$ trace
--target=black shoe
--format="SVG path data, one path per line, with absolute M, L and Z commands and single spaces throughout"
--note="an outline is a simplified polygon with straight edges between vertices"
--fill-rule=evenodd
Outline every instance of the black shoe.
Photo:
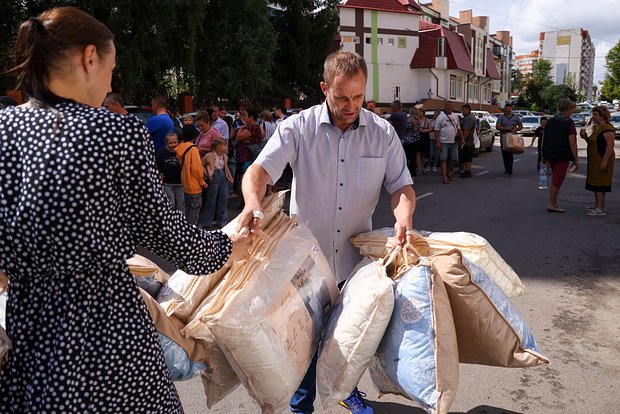
M 471 171 L 464 171 L 463 173 L 459 174 L 459 177 L 462 178 L 471 178 L 472 176 L 472 175 Z

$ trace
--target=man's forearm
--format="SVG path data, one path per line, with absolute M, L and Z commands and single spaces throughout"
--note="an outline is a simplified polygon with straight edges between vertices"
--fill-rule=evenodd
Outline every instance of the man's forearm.
M 412 217 L 414 213 L 416 204 L 416 197 L 413 188 L 409 185 L 407 185 L 393 193 L 391 197 L 391 206 L 397 223 L 405 223 L 408 228 L 412 228 Z
M 260 204 L 264 197 L 267 183 L 269 182 L 269 176 L 265 170 L 258 164 L 251 165 L 244 175 L 242 182 L 242 191 L 245 204 L 255 209 L 259 208 Z

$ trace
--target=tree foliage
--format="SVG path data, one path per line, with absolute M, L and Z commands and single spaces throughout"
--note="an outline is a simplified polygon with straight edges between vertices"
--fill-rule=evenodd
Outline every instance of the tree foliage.
M 246 98 L 257 104 L 270 104 L 285 97 L 295 99 L 302 96 L 318 101 L 322 63 L 332 44 L 337 32 L 338 18 L 335 6 L 339 0 L 300 0 L 271 2 L 264 0 L 106 0 L 2 0 L 0 7 L 0 63 L 3 69 L 9 69 L 11 48 L 19 23 L 27 17 L 35 16 L 52 7 L 70 5 L 89 12 L 109 27 L 114 34 L 117 53 L 117 67 L 113 79 L 113 90 L 122 92 L 128 102 L 145 103 L 155 94 L 173 96 L 182 91 L 191 92 L 199 104 L 221 101 L 231 101 L 234 107 L 239 99 Z M 13 80 L 3 75 L 0 80 L 0 88 L 6 89 L 14 86 Z
M 538 108 L 544 109 L 548 109 L 549 111 L 553 111 L 557 110 L 558 102 L 560 98 L 568 98 L 575 102 L 577 98 L 577 96 L 573 88 L 572 88 L 566 84 L 562 84 L 558 85 L 551 85 L 545 88 L 541 93 L 541 100 L 544 105 Z
M 525 99 L 532 104 L 536 104 L 538 108 L 544 108 L 545 103 L 541 96 L 542 91 L 553 84 L 551 77 L 552 64 L 549 60 L 541 59 L 534 65 L 532 74 L 527 77 L 524 82 L 524 91 Z
M 603 83 L 602 81 L 601 93 L 607 100 L 620 99 L 620 41 L 618 41 L 615 46 L 610 49 L 605 59 L 606 63 L 606 72 Z

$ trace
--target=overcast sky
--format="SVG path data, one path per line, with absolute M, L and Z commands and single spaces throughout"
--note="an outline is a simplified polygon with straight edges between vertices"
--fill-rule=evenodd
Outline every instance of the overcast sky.
M 457 18 L 460 10 L 473 9 L 473 16 L 490 16 L 489 29 L 491 33 L 501 30 L 509 30 L 513 38 L 513 48 L 516 54 L 525 54 L 538 49 L 540 32 L 544 32 L 565 29 L 581 28 L 589 31 L 593 43 L 596 49 L 594 79 L 596 84 L 604 78 L 605 72 L 604 64 L 607 53 L 620 39 L 620 0 L 596 0 L 592 1 L 574 0 L 528 0 L 512 1 L 502 0 L 495 2 L 487 0 L 450 0 L 450 15 Z

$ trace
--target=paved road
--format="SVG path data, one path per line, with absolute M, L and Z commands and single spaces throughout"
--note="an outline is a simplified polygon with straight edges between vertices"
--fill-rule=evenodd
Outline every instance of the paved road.
M 584 208 L 592 203 L 594 195 L 584 190 L 584 173 L 570 174 L 560 192 L 559 205 L 568 211 L 564 214 L 546 213 L 547 191 L 537 190 L 536 156 L 534 148 L 517 157 L 513 177 L 502 175 L 501 153 L 496 146 L 494 152 L 481 154 L 475 161 L 472 179 L 457 179 L 449 185 L 442 185 L 439 173 L 418 176 L 415 187 L 419 199 L 414 220 L 415 228 L 437 231 L 469 231 L 484 235 L 515 269 L 529 289 L 529 294 L 512 300 L 526 317 L 538 341 L 539 347 L 551 360 L 551 366 L 526 369 L 506 369 L 461 364 L 460 385 L 451 413 L 536 413 L 563 414 L 620 412 L 620 283 L 620 247 L 617 242 L 620 228 L 620 201 L 618 180 L 607 201 L 609 214 L 605 217 L 587 217 Z M 380 400 L 366 373 L 359 388 L 366 392 L 376 413 L 404 414 L 421 414 L 425 412 L 403 397 L 384 396 Z M 200 380 L 195 379 L 177 384 L 187 414 L 208 413 Z M 243 388 L 239 389 L 213 409 L 213 413 L 260 413 Z M 394 224 L 385 193 L 374 216 L 375 228 Z M 344 413 L 343 409 L 333 406 L 316 413 Z M 616 154 L 620 154 L 620 145 L 616 145 Z

